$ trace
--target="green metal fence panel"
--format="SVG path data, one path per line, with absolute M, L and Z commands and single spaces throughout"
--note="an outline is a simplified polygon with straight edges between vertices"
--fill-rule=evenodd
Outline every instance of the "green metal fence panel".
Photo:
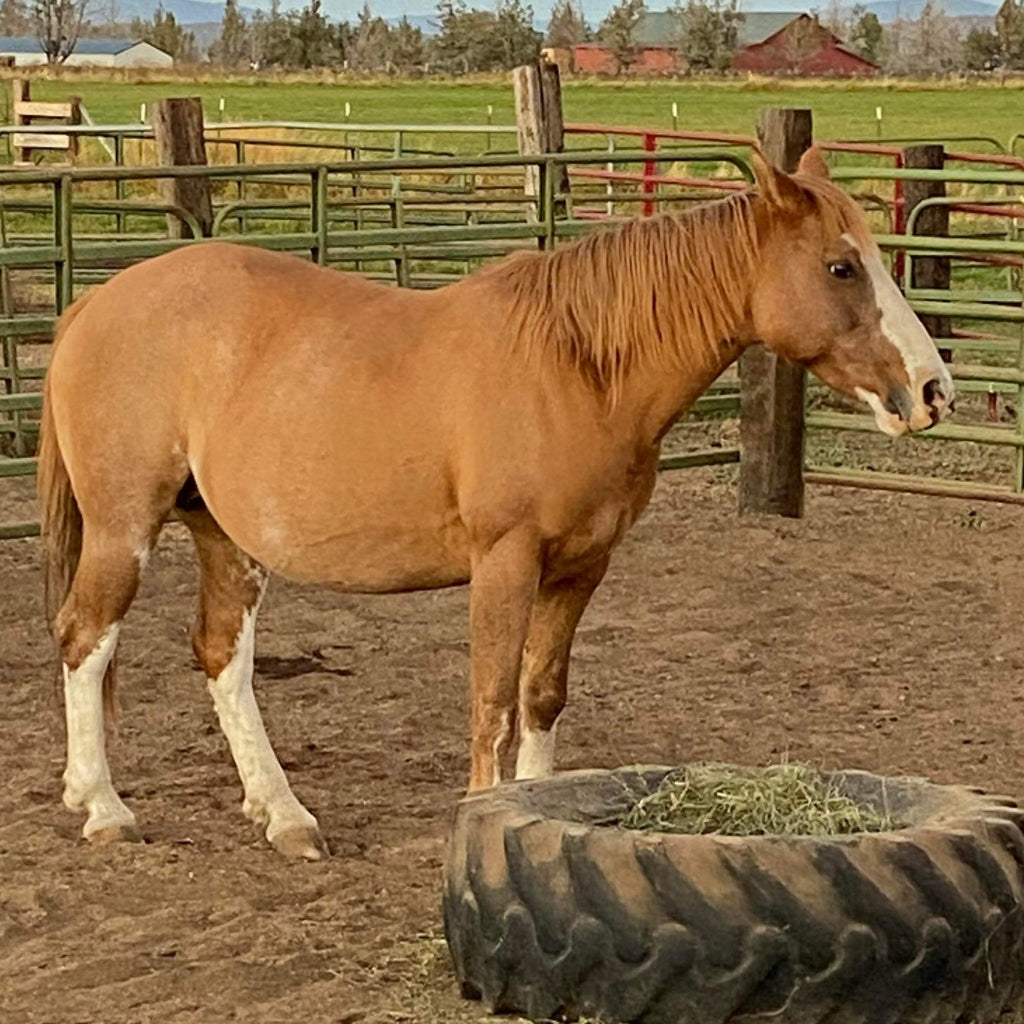
M 48 293 L 50 309 L 16 310 L 9 303 L 0 310 L 0 336 L 11 349 L 51 338 L 59 315 L 84 287 L 104 281 L 123 266 L 186 246 L 209 244 L 207 239 L 173 239 L 165 236 L 168 213 L 198 232 L 187 212 L 154 200 L 152 190 L 160 178 L 207 176 L 217 196 L 216 229 L 221 236 L 237 243 L 295 253 L 325 265 L 348 266 L 380 279 L 415 287 L 431 287 L 454 281 L 479 261 L 525 247 L 553 248 L 559 240 L 601 227 L 594 220 L 564 220 L 567 197 L 554 194 L 555 166 L 607 164 L 609 154 L 584 151 L 525 159 L 506 154 L 455 158 L 441 154 L 409 157 L 404 139 L 396 137 L 398 158 L 307 164 L 215 165 L 197 168 L 107 167 L 0 170 L 0 228 L 13 224 L 0 243 L 0 275 L 26 275 L 33 289 Z M 0 479 L 32 476 L 37 465 L 28 453 L 38 431 L 43 365 L 25 366 L 16 372 L 5 364 L 0 371 L 0 441 L 13 436 L 16 446 L 11 457 L 0 457 Z M 736 152 L 704 146 L 661 151 L 656 159 L 668 162 L 717 160 L 732 167 L 737 179 L 753 180 L 748 165 Z M 666 455 L 663 468 L 736 462 L 737 450 L 723 448 Z M 737 414 L 736 392 L 714 392 L 699 401 L 693 411 L 696 419 Z M 523 195 L 524 170 L 539 165 L 543 185 L 539 197 Z M 38 525 L 26 521 L 0 525 L 0 538 L 32 536 Z M 622 150 L 615 159 L 638 163 L 653 158 L 647 151 Z M 109 237 L 88 227 L 103 217 L 115 228 Z M 621 202 L 636 201 L 639 191 L 621 188 Z M 113 188 L 113 199 L 96 193 L 101 188 Z M 124 140 L 144 135 L 121 132 L 122 153 Z
M 650 153 L 644 150 L 587 151 L 525 159 L 500 153 L 459 158 L 436 154 L 407 156 L 406 126 L 391 126 L 399 157 L 313 164 L 288 163 L 216 165 L 204 168 L 100 168 L 0 170 L 0 283 L 17 273 L 52 296 L 51 310 L 16 311 L 7 303 L 0 312 L 0 337 L 5 343 L 5 364 L 0 370 L 0 442 L 12 436 L 20 447 L 0 461 L 0 477 L 30 476 L 36 465 L 27 453 L 38 428 L 40 365 L 14 366 L 8 352 L 52 335 L 56 318 L 82 287 L 104 280 L 122 266 L 187 245 L 209 242 L 164 237 L 166 214 L 187 216 L 145 194 L 161 177 L 207 176 L 217 191 L 216 231 L 230 241 L 296 253 L 324 265 L 351 267 L 376 278 L 414 287 L 434 287 L 455 280 L 478 262 L 524 247 L 550 248 L 600 227 L 602 222 L 573 214 L 573 202 L 600 200 L 616 213 L 652 196 L 637 189 L 585 185 L 568 197 L 554 193 L 557 167 L 657 161 L 729 165 L 736 180 L 752 180 L 749 166 L 735 149 L 702 145 Z M 809 466 L 809 482 L 1024 502 L 1024 272 L 987 270 L 993 259 L 1024 267 L 1024 241 L 1016 229 L 944 238 L 893 234 L 886 204 L 874 196 L 890 229 L 876 237 L 883 250 L 914 256 L 947 255 L 969 276 L 947 293 L 934 289 L 907 289 L 915 311 L 951 318 L 958 331 L 939 342 L 959 353 L 951 369 L 962 393 L 1017 396 L 1014 422 L 1002 425 L 965 422 L 944 423 L 927 435 L 933 441 L 974 443 L 1009 453 L 1015 463 L 1009 485 L 898 475 L 837 467 Z M 1024 195 L 1024 172 L 956 167 L 941 172 L 843 166 L 833 175 L 840 181 L 939 179 L 955 185 L 998 187 L 999 198 L 971 195 L 971 204 L 997 207 Z M 870 417 L 811 407 L 806 418 L 812 438 L 822 432 L 875 432 Z M 739 415 L 735 378 L 719 384 L 693 408 L 695 418 Z M 661 469 L 734 464 L 740 457 L 735 447 L 666 454 Z M 707 189 L 665 190 L 654 195 L 672 202 L 706 198 Z M 540 195 L 527 198 L 521 188 L 528 166 L 540 167 Z M 118 230 L 108 238 L 85 229 L 94 218 L 108 217 Z M 0 538 L 31 535 L 33 523 L 0 524 Z M 102 187 L 114 187 L 115 199 L 97 197 Z M 940 201 L 956 210 L 958 196 Z M 124 229 L 131 218 L 138 227 L 133 235 Z

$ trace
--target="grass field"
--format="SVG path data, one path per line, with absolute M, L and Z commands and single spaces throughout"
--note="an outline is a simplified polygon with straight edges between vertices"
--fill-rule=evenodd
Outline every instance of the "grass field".
M 995 85 L 815 83 L 699 83 L 661 80 L 646 82 L 567 81 L 563 92 L 567 120 L 671 127 L 671 103 L 678 103 L 680 128 L 750 132 L 758 110 L 765 106 L 809 106 L 814 110 L 816 135 L 824 139 L 875 138 L 875 107 L 882 106 L 885 137 L 960 136 L 993 136 L 1004 144 L 1014 132 L 1024 131 L 1024 82 Z M 74 93 L 81 95 L 95 121 L 106 123 L 137 121 L 140 104 L 173 95 L 198 95 L 205 101 L 208 117 L 216 117 L 220 97 L 225 98 L 227 119 L 343 121 L 345 102 L 350 103 L 352 122 L 485 124 L 489 104 L 496 124 L 513 123 L 512 85 L 503 79 L 478 82 L 417 81 L 374 84 L 253 81 L 128 83 L 77 79 L 34 82 L 33 95 L 40 99 L 59 99 Z

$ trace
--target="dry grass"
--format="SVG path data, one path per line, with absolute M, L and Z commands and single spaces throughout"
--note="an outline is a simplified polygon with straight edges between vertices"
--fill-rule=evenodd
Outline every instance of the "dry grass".
M 233 84 L 308 84 L 397 86 L 423 80 L 469 86 L 508 85 L 511 72 L 478 72 L 465 75 L 453 75 L 444 73 L 392 75 L 382 73 L 320 69 L 294 70 L 265 69 L 257 72 L 219 68 L 208 64 L 180 65 L 170 68 L 31 67 L 0 73 L 0 80 L 12 77 L 28 77 L 39 80 L 86 82 Z M 678 82 L 702 88 L 730 91 L 837 92 L 871 92 L 879 90 L 894 92 L 977 89 L 1011 89 L 1024 87 L 1024 76 L 1011 74 L 993 76 L 958 74 L 939 76 L 902 77 L 884 76 L 861 78 L 785 78 L 747 74 L 712 76 L 611 76 L 575 74 L 565 76 L 566 86 L 589 88 L 603 85 L 610 88 L 643 90 L 658 82 Z
M 805 835 L 826 836 L 885 831 L 900 827 L 893 818 L 844 795 L 837 785 L 812 767 L 791 762 L 762 769 L 749 769 L 720 764 L 696 764 L 669 774 L 656 791 L 640 799 L 620 822 L 622 827 L 639 830 L 692 834 L 718 834 L 736 836 L 775 835 Z

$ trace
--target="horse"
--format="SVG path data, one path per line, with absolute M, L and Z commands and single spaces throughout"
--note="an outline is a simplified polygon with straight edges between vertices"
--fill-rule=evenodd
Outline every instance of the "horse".
M 163 523 L 175 512 L 194 537 L 202 579 L 193 645 L 244 789 L 243 809 L 285 857 L 317 859 L 328 853 L 315 818 L 294 796 L 265 731 L 252 688 L 256 617 L 270 574 L 358 593 L 393 593 L 470 584 L 471 791 L 499 784 L 517 732 L 516 779 L 545 776 L 553 770 L 556 723 L 565 704 L 572 635 L 616 547 L 651 499 L 662 440 L 673 423 L 747 346 L 759 342 L 872 408 L 879 429 L 893 435 L 928 428 L 953 406 L 953 383 L 930 338 L 889 276 L 860 207 L 830 181 L 821 155 L 812 149 L 791 176 L 753 152 L 754 186 L 721 201 L 606 228 L 551 251 L 516 253 L 435 291 L 397 289 L 287 255 L 219 242 L 196 244 L 129 267 L 77 300 L 61 317 L 45 386 L 38 464 L 49 615 L 62 666 L 67 732 L 63 803 L 87 814 L 82 835 L 95 841 L 138 838 L 134 816 L 114 789 L 105 753 L 105 726 L 113 711 L 114 657 L 121 627 Z

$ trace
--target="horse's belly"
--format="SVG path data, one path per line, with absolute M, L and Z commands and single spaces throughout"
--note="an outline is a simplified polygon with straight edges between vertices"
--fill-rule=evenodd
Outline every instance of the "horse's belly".
M 355 592 L 391 592 L 452 586 L 468 581 L 470 569 L 468 536 L 447 485 L 442 466 L 421 466 L 402 472 L 390 466 L 385 472 L 343 465 L 339 459 L 325 472 L 322 467 L 278 463 L 268 472 L 265 463 L 245 474 L 213 457 L 198 468 L 197 481 L 212 515 L 236 544 L 275 573 L 294 580 L 324 583 Z
M 393 592 L 444 587 L 468 582 L 470 569 L 468 537 L 455 512 L 427 504 L 412 509 L 405 503 L 383 502 L 364 511 L 339 504 L 331 515 L 301 503 L 286 509 L 255 502 L 252 515 L 235 517 L 227 510 L 219 516 L 216 506 L 210 510 L 236 543 L 270 570 L 289 579 L 327 584 L 353 592 Z
M 468 583 L 470 572 L 468 541 L 456 531 L 437 531 L 427 528 L 393 528 L 372 529 L 367 527 L 357 532 L 339 531 L 315 536 L 299 536 L 282 543 L 268 545 L 260 560 L 278 574 L 299 581 L 321 582 L 348 592 L 384 593 L 438 588 Z

